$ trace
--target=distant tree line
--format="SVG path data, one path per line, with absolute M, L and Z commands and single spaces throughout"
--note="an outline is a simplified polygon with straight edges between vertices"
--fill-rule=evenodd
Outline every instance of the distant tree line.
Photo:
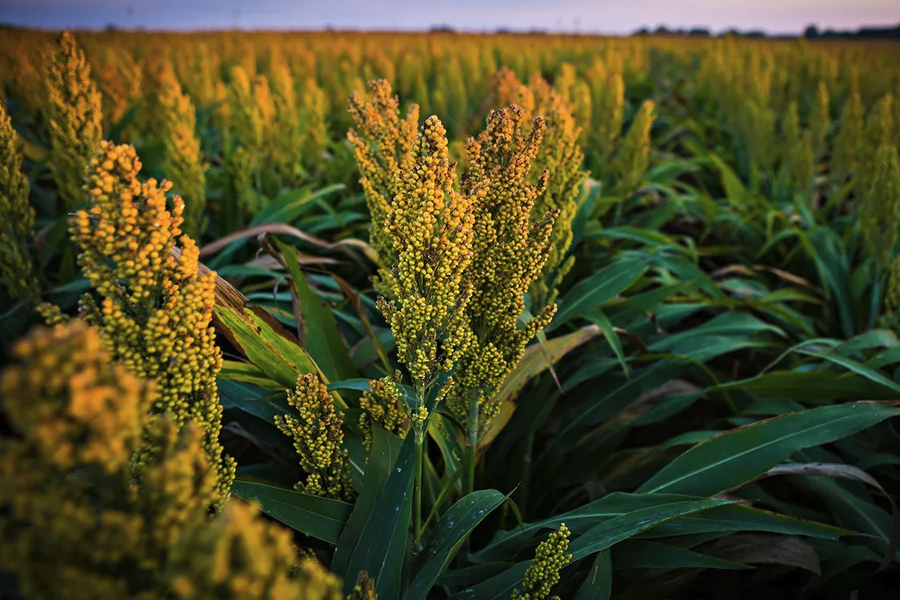
M 821 31 L 814 25 L 808 26 L 804 32 L 803 37 L 810 40 L 821 39 L 869 39 L 900 40 L 900 24 L 892 27 L 865 27 L 861 28 L 856 31 L 843 31 L 828 29 Z
M 810 40 L 825 39 L 854 39 L 885 40 L 900 40 L 900 24 L 892 27 L 864 27 L 854 31 L 845 31 L 829 29 L 820 32 L 815 25 L 808 26 L 800 37 Z M 712 37 L 713 35 L 708 28 L 670 29 L 664 26 L 660 26 L 651 31 L 648 27 L 642 28 L 635 32 L 635 36 L 670 36 L 693 37 Z M 732 28 L 718 35 L 722 37 L 728 36 L 752 38 L 788 38 L 799 37 L 792 35 L 770 35 L 763 31 L 759 30 L 742 31 Z

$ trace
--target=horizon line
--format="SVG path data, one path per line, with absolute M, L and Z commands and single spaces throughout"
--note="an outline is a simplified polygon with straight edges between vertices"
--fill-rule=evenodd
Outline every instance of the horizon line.
M 171 27 L 165 28 L 146 26 L 125 26 L 112 23 L 103 26 L 45 27 L 4 22 L 0 20 L 0 28 L 16 29 L 49 33 L 62 31 L 103 33 L 108 32 L 167 33 L 214 33 L 231 32 L 254 33 L 364 33 L 406 34 L 441 33 L 467 35 L 536 35 L 578 37 L 631 37 L 644 34 L 652 35 L 661 29 L 670 34 L 688 34 L 693 31 L 708 32 L 710 36 L 719 36 L 734 32 L 746 34 L 763 34 L 767 37 L 802 37 L 806 31 L 777 31 L 760 28 L 741 29 L 735 26 L 715 30 L 709 26 L 695 25 L 690 27 L 642 26 L 626 33 L 576 30 L 555 30 L 535 27 L 523 28 L 498 26 L 493 28 L 477 29 L 459 28 L 446 24 L 435 24 L 424 27 L 368 27 L 364 28 L 323 26 L 316 28 L 243 27 L 239 25 L 230 27 L 188 28 Z M 866 30 L 885 30 L 900 29 L 900 22 L 882 25 L 860 25 L 855 29 L 819 28 L 814 24 L 819 34 L 830 32 L 838 34 L 857 34 Z

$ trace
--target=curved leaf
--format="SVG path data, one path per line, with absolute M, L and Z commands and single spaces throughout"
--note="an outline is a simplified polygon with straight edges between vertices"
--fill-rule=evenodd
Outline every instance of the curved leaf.
M 458 501 L 441 517 L 433 537 L 423 553 L 425 560 L 411 584 L 404 595 L 404 600 L 424 600 L 432 587 L 464 541 L 484 518 L 504 502 L 507 497 L 495 490 L 481 490 L 469 494 Z
M 580 587 L 573 600 L 609 600 L 612 596 L 612 565 L 611 561 L 610 550 L 605 550 L 598 553 L 587 577 Z
M 572 555 L 572 560 L 577 561 L 608 548 L 619 542 L 651 528 L 666 521 L 685 515 L 732 503 L 730 500 L 693 500 L 633 511 L 600 524 L 592 528 L 570 543 L 568 550 Z M 530 559 L 519 563 L 497 576 L 451 596 L 451 600 L 506 600 L 517 586 L 521 584 L 527 569 L 531 563 Z
M 343 502 L 249 481 L 235 481 L 232 488 L 234 495 L 248 502 L 254 502 L 260 505 L 263 512 L 295 530 L 332 544 L 336 544 L 351 512 L 353 506 Z
M 665 543 L 632 539 L 623 541 L 612 549 L 616 569 L 686 568 L 742 570 L 751 568 L 734 558 L 727 560 Z M 777 539 L 781 536 L 773 536 Z
M 344 593 L 349 594 L 353 588 L 356 574 L 365 570 L 375 582 L 375 590 L 379 597 L 388 600 L 399 599 L 404 558 L 408 540 L 412 509 L 412 497 L 416 452 L 416 436 L 410 434 L 404 440 L 397 458 L 391 468 L 382 488 L 377 494 L 371 509 L 360 524 L 358 538 L 345 546 L 343 538 L 339 547 L 347 557 L 344 568 L 338 573 L 344 577 Z M 362 491 L 366 493 L 366 483 Z
M 725 491 L 757 477 L 784 460 L 798 450 L 831 442 L 876 424 L 888 418 L 900 415 L 900 409 L 884 403 L 858 402 L 795 412 L 724 432 L 693 447 L 667 465 L 636 491 L 646 493 L 677 493 L 701 496 L 708 496 Z
M 590 277 L 576 284 L 559 303 L 559 309 L 546 331 L 551 332 L 568 321 L 613 298 L 629 287 L 646 272 L 648 267 L 644 261 L 639 259 L 630 258 L 617 260 Z
M 304 347 L 329 380 L 344 380 L 353 378 L 358 375 L 332 310 L 322 303 L 309 284 L 297 259 L 297 250 L 271 237 L 278 250 L 291 276 L 293 297 L 298 306 L 300 315 L 296 315 L 301 324 L 301 341 Z

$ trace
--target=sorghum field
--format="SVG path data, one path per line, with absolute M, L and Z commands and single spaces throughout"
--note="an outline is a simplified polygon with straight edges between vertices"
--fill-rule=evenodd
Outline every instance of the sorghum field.
M 4 363 L 0 380 L 0 597 L 6 600 L 253 600 L 515 600 L 884 598 L 900 585 L 900 261 L 897 257 L 900 201 L 900 45 L 880 42 L 460 34 L 40 32 L 4 28 L 0 33 L 0 343 Z

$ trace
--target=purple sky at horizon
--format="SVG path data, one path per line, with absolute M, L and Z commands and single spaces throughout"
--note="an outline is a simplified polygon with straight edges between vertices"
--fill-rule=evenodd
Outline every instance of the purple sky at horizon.
M 733 27 L 744 31 L 761 29 L 771 33 L 796 33 L 813 23 L 820 28 L 849 29 L 900 24 L 900 0 L 752 0 L 596 0 L 455 0 L 451 2 L 429 2 L 407 0 L 0 0 L 0 23 L 55 29 L 100 28 L 110 24 L 127 28 L 143 27 L 151 29 L 318 29 L 322 28 L 420 30 L 436 25 L 447 25 L 466 31 L 490 31 L 502 27 L 521 30 L 535 28 L 553 31 L 612 34 L 630 33 L 642 27 L 654 28 L 661 25 L 673 28 L 706 27 L 717 33 Z

